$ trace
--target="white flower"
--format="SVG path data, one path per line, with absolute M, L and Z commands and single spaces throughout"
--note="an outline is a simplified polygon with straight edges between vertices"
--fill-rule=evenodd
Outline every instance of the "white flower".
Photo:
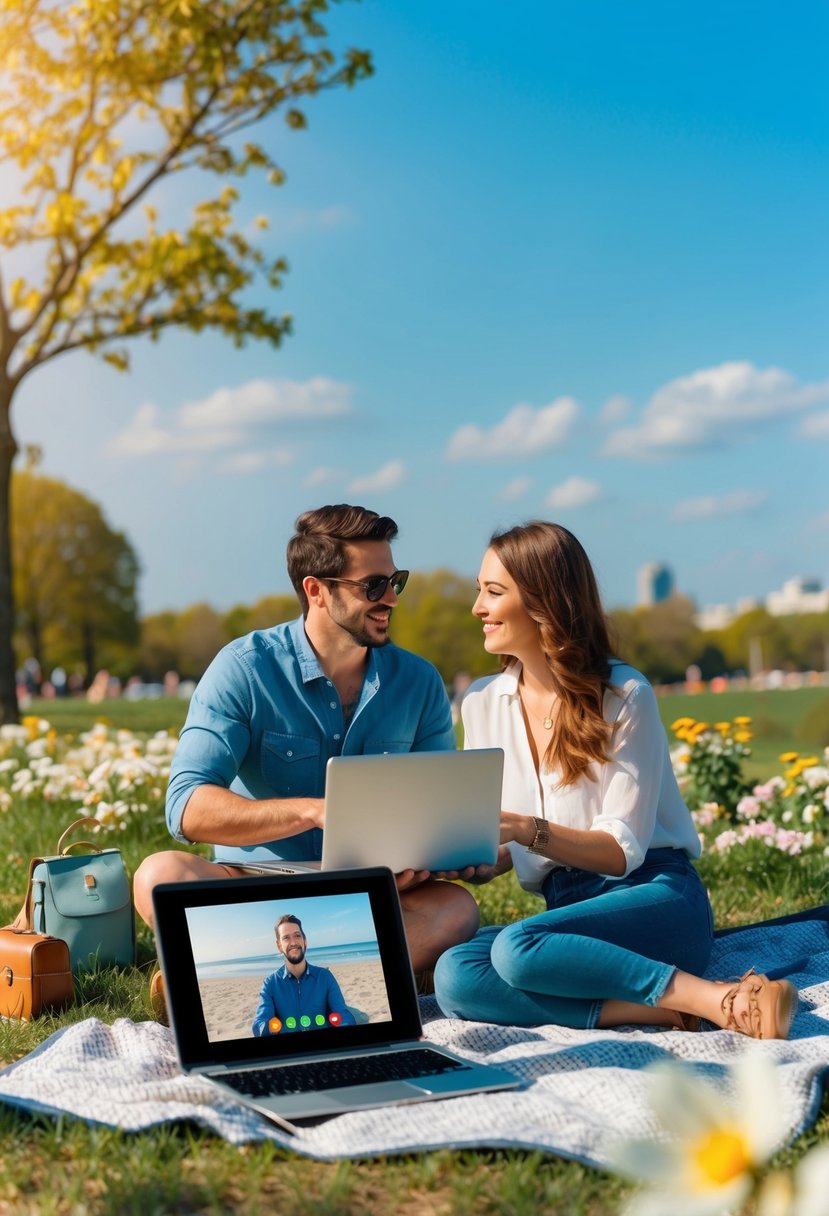
M 818 808 L 813 804 L 809 804 L 804 809 L 802 813 L 803 821 L 808 824 L 812 824 L 818 815 Z
M 813 766 L 804 770 L 802 776 L 807 786 L 811 789 L 819 789 L 825 787 L 829 782 L 829 768 L 821 766 Z
M 651 1189 L 635 1197 L 628 1211 L 633 1216 L 719 1216 L 737 1209 L 751 1194 L 756 1174 L 782 1141 L 787 1130 L 782 1115 L 784 1105 L 775 1062 L 758 1050 L 748 1049 L 730 1066 L 731 1098 L 683 1064 L 659 1064 L 651 1069 L 650 1106 L 671 1139 L 620 1142 L 614 1158 L 625 1172 L 651 1185 Z
M 757 1216 L 826 1216 L 829 1211 L 829 1145 L 824 1143 L 810 1150 L 796 1168 L 793 1175 L 780 1172 L 773 1173 L 764 1182 L 757 1202 Z

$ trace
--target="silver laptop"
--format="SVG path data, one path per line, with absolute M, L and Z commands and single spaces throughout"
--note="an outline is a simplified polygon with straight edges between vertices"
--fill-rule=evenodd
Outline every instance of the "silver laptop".
M 471 865 L 494 864 L 497 855 L 502 794 L 504 754 L 500 747 L 459 751 L 420 752 L 332 757 L 326 765 L 325 820 L 321 862 L 253 858 L 244 863 L 246 871 L 261 873 L 295 873 L 311 870 L 328 870 L 387 865 L 395 874 L 404 870 L 457 871 Z
M 422 1038 L 422 1026 L 394 876 L 386 867 L 342 872 L 162 884 L 153 891 L 155 930 L 171 1024 L 182 1071 L 205 1079 L 293 1133 L 304 1123 L 358 1109 L 422 1101 L 520 1086 L 519 1078 L 500 1068 L 474 1063 Z M 285 915 L 300 921 L 304 955 L 299 957 L 296 944 L 277 952 L 274 925 Z

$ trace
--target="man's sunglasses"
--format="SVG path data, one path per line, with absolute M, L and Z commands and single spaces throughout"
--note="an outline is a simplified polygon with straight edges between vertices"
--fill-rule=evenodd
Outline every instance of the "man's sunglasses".
M 320 581 L 328 583 L 341 583 L 358 587 L 362 589 L 368 601 L 375 602 L 381 600 L 390 584 L 396 596 L 401 594 L 407 582 L 409 575 L 409 570 L 397 570 L 391 576 L 373 575 L 361 580 L 355 580 L 343 578 L 334 578 L 327 576 L 316 576 Z

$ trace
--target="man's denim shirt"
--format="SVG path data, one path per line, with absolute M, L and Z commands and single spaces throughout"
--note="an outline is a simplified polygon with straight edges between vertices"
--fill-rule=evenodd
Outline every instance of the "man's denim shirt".
M 308 963 L 304 974 L 298 979 L 283 966 L 265 978 L 260 992 L 258 1005 L 252 1023 L 252 1033 L 256 1038 L 269 1035 L 269 1020 L 274 1017 L 279 1018 L 286 1032 L 319 1028 L 315 1020 L 317 1014 L 326 1018 L 332 1012 L 340 1013 L 340 1025 L 354 1025 L 356 1020 L 346 1004 L 338 983 L 329 969 Z M 300 1021 L 303 1015 L 310 1019 L 310 1027 L 304 1027 Z M 285 1026 L 288 1017 L 293 1017 L 296 1023 L 294 1027 Z
M 455 741 L 448 698 L 438 671 L 427 661 L 392 644 L 368 650 L 368 666 L 357 708 L 346 731 L 338 691 L 323 672 L 300 619 L 237 639 L 219 652 L 197 686 L 171 767 L 166 802 L 167 827 L 177 840 L 187 842 L 180 825 L 189 796 L 200 785 L 217 785 L 252 799 L 324 797 L 326 764 L 330 756 L 455 749 Z M 243 847 L 215 846 L 215 859 L 233 862 L 274 857 L 290 860 L 320 859 L 323 831 L 312 829 L 271 843 Z

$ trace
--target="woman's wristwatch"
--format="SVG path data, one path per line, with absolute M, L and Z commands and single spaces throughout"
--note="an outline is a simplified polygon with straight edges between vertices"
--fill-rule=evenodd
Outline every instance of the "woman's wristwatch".
M 533 840 L 527 847 L 528 852 L 544 855 L 550 839 L 549 828 L 548 822 L 544 819 L 537 817 L 533 817 L 535 828 L 535 834 Z

